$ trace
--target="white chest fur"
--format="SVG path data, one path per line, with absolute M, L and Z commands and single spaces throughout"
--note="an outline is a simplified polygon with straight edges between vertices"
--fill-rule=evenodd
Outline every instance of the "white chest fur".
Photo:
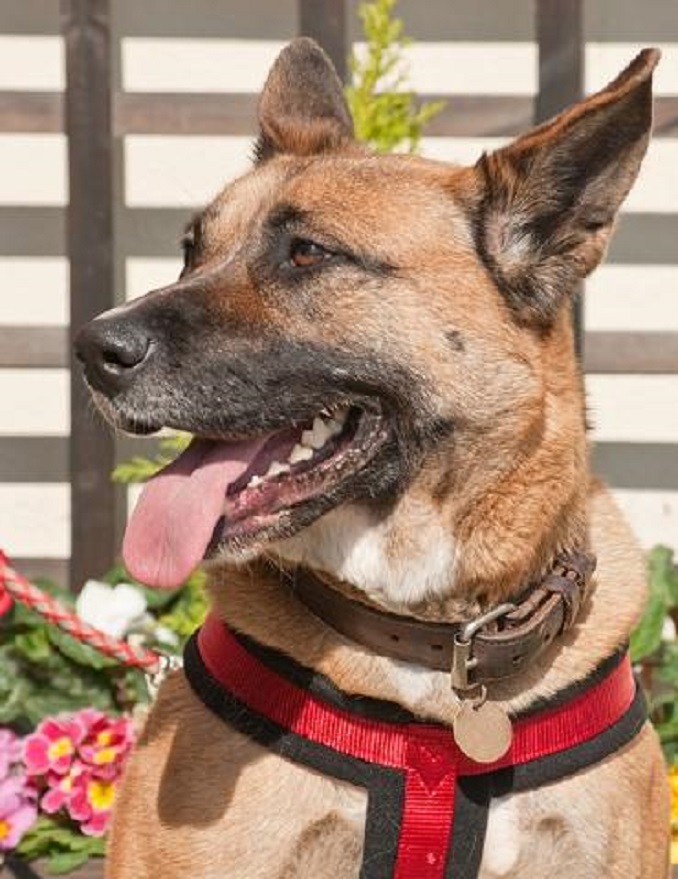
M 277 545 L 276 549 L 284 559 L 324 571 L 361 589 L 375 602 L 393 610 L 401 610 L 410 605 L 449 594 L 453 585 L 456 551 L 455 538 L 439 524 L 413 507 L 397 517 L 379 521 L 366 509 L 357 505 L 344 505 L 328 513 L 298 535 Z

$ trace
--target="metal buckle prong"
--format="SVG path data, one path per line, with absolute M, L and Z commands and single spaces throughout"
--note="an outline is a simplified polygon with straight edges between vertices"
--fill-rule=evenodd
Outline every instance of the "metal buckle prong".
M 507 602 L 500 605 L 466 623 L 460 631 L 454 638 L 451 674 L 453 689 L 465 691 L 477 686 L 469 683 L 469 673 L 477 666 L 478 660 L 473 655 L 473 639 L 480 630 L 490 623 L 515 610 L 516 604 Z

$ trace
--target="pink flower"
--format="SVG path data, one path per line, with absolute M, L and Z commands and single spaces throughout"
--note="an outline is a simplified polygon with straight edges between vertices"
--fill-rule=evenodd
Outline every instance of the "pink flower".
M 87 763 L 94 775 L 102 778 L 111 779 L 116 778 L 120 773 L 124 759 L 127 755 L 133 743 L 133 729 L 131 721 L 127 718 L 111 718 L 101 713 L 97 718 L 93 718 L 85 737 L 79 746 L 78 751 L 83 761 Z
M 83 764 L 77 759 L 71 767 L 67 774 L 61 775 L 54 773 L 49 773 L 46 779 L 47 789 L 40 802 L 41 809 L 49 814 L 53 814 L 62 809 L 68 809 L 73 794 L 76 781 L 84 770 Z
M 103 835 L 108 827 L 116 794 L 116 780 L 98 778 L 84 771 L 74 782 L 73 792 L 68 805 L 69 816 L 81 824 L 80 830 L 86 835 L 97 836 Z
M 64 813 L 80 825 L 81 832 L 87 835 L 99 836 L 104 834 L 109 824 L 117 783 L 134 740 L 134 731 L 131 719 L 111 717 L 95 709 L 84 709 L 73 714 L 44 720 L 33 734 L 25 739 L 24 758 L 29 774 L 42 791 L 40 806 L 48 814 Z
M 18 775 L 14 775 L 6 778 L 0 782 L 0 851 L 7 851 L 16 847 L 26 831 L 33 825 L 37 818 L 37 808 L 33 793 L 27 785 L 25 779 Z
M 22 748 L 21 741 L 17 735 L 11 730 L 7 728 L 0 728 L 0 781 L 10 774 L 10 770 L 12 766 L 20 761 Z
M 10 611 L 13 606 L 13 600 L 9 593 L 8 593 L 0 583 L 0 618 L 6 614 Z
M 75 755 L 77 747 L 85 735 L 85 727 L 75 715 L 71 718 L 65 717 L 47 718 L 40 723 L 35 732 L 25 739 L 23 756 L 28 775 L 41 776 L 51 772 L 63 775 L 68 773 Z

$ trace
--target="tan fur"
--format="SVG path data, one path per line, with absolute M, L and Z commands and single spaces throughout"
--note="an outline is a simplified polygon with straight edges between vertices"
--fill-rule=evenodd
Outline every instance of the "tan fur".
M 450 724 L 458 707 L 446 674 L 403 666 L 344 640 L 299 605 L 269 563 L 309 565 L 381 607 L 430 619 L 464 619 L 516 593 L 547 567 L 558 550 L 589 543 L 599 560 L 594 586 L 576 626 L 516 681 L 491 688 L 489 698 L 516 712 L 586 676 L 626 641 L 641 612 L 645 593 L 642 556 L 607 489 L 589 478 L 582 383 L 575 360 L 567 295 L 601 257 L 616 211 L 637 172 L 649 131 L 649 83 L 656 56 L 645 54 L 606 90 L 469 170 L 406 156 L 373 156 L 353 143 L 337 84 L 326 77 L 313 93 L 317 59 L 304 40 L 277 62 L 262 98 L 261 164 L 230 186 L 199 218 L 201 242 L 178 290 L 206 298 L 215 320 L 230 330 L 281 334 L 328 350 L 347 349 L 361 356 L 386 351 L 392 363 L 406 363 L 427 409 L 458 427 L 429 451 L 404 491 L 385 511 L 356 501 L 334 509 L 291 538 L 220 558 L 210 565 L 213 606 L 229 623 L 321 672 L 346 691 L 396 701 L 423 717 Z M 163 686 L 126 773 L 116 812 L 107 869 L 108 879 L 199 876 L 203 879 L 352 879 L 359 870 L 366 801 L 364 792 L 281 759 L 231 729 L 202 706 L 178 672 Z M 594 767 L 547 787 L 516 795 L 492 810 L 480 878 L 662 879 L 668 868 L 668 790 L 655 732 L 647 725 L 632 743 Z M 294 305 L 253 283 L 241 253 L 261 232 L 263 217 L 278 203 L 303 207 L 329 242 L 338 239 L 397 269 L 383 278 L 327 277 L 311 301 Z M 601 169 L 585 154 L 580 212 L 557 174 L 586 150 L 593 151 Z M 613 128 L 620 149 L 602 157 L 588 141 L 607 137 Z M 547 188 L 568 204 L 551 216 Z M 302 96 L 313 91 L 310 110 Z

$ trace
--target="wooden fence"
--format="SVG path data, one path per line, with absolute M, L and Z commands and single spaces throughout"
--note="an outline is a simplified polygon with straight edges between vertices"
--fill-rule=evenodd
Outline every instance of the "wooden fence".
M 117 0 L 62 0 L 61 27 L 65 42 L 67 76 L 65 93 L 0 91 L 0 132 L 66 133 L 68 137 L 68 175 L 70 194 L 64 225 L 58 208 L 14 208 L 12 230 L 0 243 L 0 253 L 22 253 L 24 234 L 30 225 L 44 253 L 62 253 L 64 236 L 70 267 L 70 329 L 48 326 L 0 328 L 0 367 L 63 367 L 72 365 L 72 334 L 82 323 L 116 303 L 115 237 L 127 232 L 116 227 L 116 210 L 154 242 L 155 252 L 169 252 L 174 240 L 165 234 L 178 218 L 179 212 L 121 206 L 119 167 L 122 139 L 129 134 L 254 135 L 256 94 L 221 94 L 125 92 L 119 84 L 117 51 L 112 31 Z M 71 539 L 70 582 L 76 584 L 108 567 L 117 552 L 125 506 L 120 490 L 108 478 L 117 456 L 114 435 L 92 416 L 78 368 L 71 371 L 71 437 L 0 438 L 0 454 L 6 474 L 71 482 Z M 584 0 L 540 0 L 534 7 L 539 73 L 537 99 L 521 95 L 457 95 L 431 124 L 429 133 L 438 136 L 511 136 L 554 113 L 583 94 Z M 678 373 L 678 332 L 594 332 L 580 337 L 584 367 L 590 373 Z M 678 241 L 678 216 L 637 213 L 624 218 L 611 252 L 636 262 L 674 262 L 670 242 Z M 300 32 L 314 37 L 323 45 L 345 77 L 350 35 L 346 0 L 298 0 L 297 17 Z M 662 96 L 656 103 L 656 137 L 678 136 L 678 97 Z M 62 566 L 25 559 L 25 570 L 65 576 Z M 118 443 L 117 455 L 129 453 L 134 441 Z M 670 454 L 672 450 L 648 449 L 646 455 Z

